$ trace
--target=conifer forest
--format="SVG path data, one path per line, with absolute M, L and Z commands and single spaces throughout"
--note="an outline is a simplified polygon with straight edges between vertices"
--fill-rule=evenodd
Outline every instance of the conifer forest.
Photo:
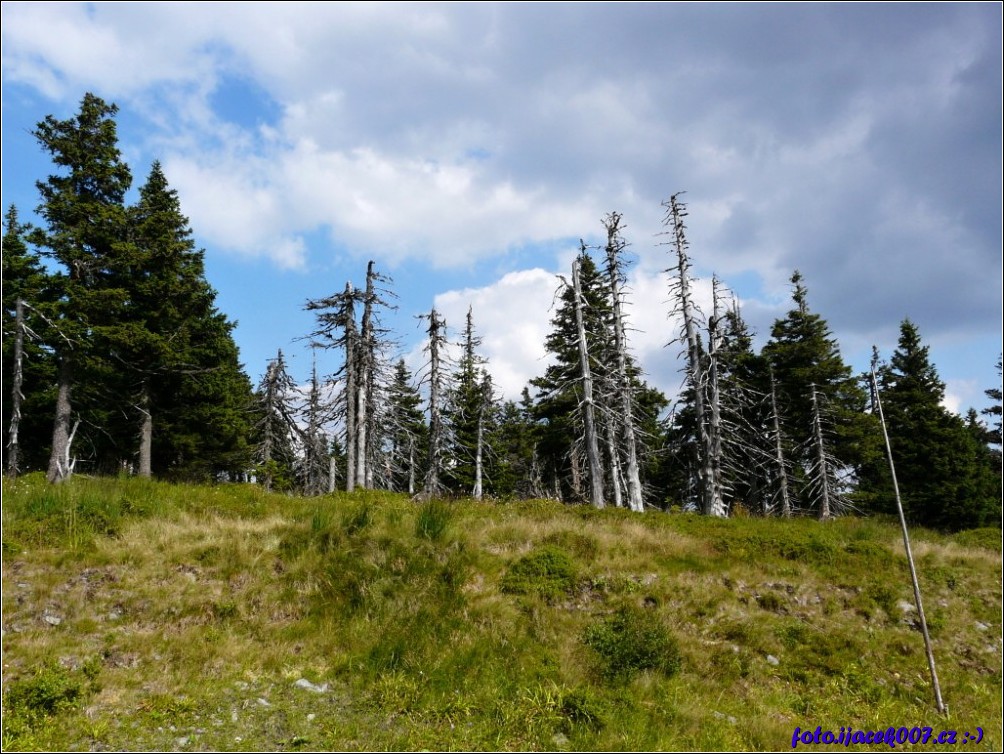
M 812 282 L 792 270 L 790 309 L 773 324 L 760 350 L 727 281 L 713 278 L 713 304 L 702 308 L 694 291 L 701 250 L 688 244 L 687 194 L 667 192 L 657 241 L 665 258 L 666 346 L 679 352 L 681 392 L 672 399 L 650 385 L 632 350 L 630 263 L 624 216 L 613 210 L 600 219 L 604 244 L 581 246 L 571 268 L 558 278 L 546 349 L 551 357 L 516 399 L 501 399 L 481 347 L 476 310 L 449 324 L 433 307 L 420 318 L 425 363 L 411 368 L 387 322 L 396 302 L 395 281 L 376 259 L 325 297 L 304 301 L 315 326 L 299 338 L 315 355 L 308 383 L 294 381 L 281 343 L 253 385 L 233 339 L 234 323 L 219 307 L 178 194 L 155 161 L 138 187 L 117 143 L 116 106 L 88 93 L 68 121 L 46 116 L 32 132 L 40 150 L 51 156 L 52 174 L 37 177 L 39 223 L 26 223 L 15 205 L 6 210 L 3 240 L 3 463 L 6 476 L 42 471 L 54 485 L 75 474 L 152 476 L 166 480 L 254 483 L 272 491 L 311 496 L 341 490 L 376 489 L 407 493 L 417 499 L 471 497 L 476 499 L 547 498 L 570 504 L 623 508 L 648 516 L 683 510 L 716 517 L 830 517 L 895 513 L 896 503 L 877 404 L 880 400 L 906 517 L 912 523 L 948 531 L 999 524 L 1001 517 L 1001 384 L 986 389 L 986 403 L 960 415 L 944 407 L 945 388 L 916 324 L 904 318 L 894 352 L 874 354 L 872 368 L 860 375 L 846 363 L 823 314 L 813 309 Z

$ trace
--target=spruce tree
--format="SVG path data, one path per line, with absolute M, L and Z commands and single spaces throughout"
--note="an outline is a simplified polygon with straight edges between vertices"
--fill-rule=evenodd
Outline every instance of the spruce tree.
M 387 444 L 385 456 L 389 469 L 386 475 L 388 488 L 397 491 L 404 491 L 412 495 L 416 494 L 420 480 L 424 479 L 425 469 L 426 442 L 428 431 L 424 415 L 421 409 L 421 397 L 412 384 L 412 376 L 402 358 L 396 364 L 387 396 L 387 409 L 384 415 L 384 432 Z
M 50 154 L 58 172 L 36 183 L 42 199 L 37 211 L 47 225 L 32 234 L 32 240 L 62 269 L 54 281 L 59 293 L 59 309 L 56 321 L 62 337 L 52 343 L 58 359 L 58 390 L 48 471 L 49 481 L 62 481 L 71 474 L 73 465 L 71 446 L 76 426 L 72 401 L 73 387 L 103 355 L 105 337 L 119 324 L 121 307 L 128 296 L 114 287 L 113 272 L 126 235 L 127 220 L 124 198 L 131 183 L 131 175 L 119 152 L 115 119 L 117 107 L 88 92 L 83 98 L 77 116 L 63 121 L 49 115 L 32 132 L 44 150 Z
M 922 344 L 918 329 L 911 321 L 903 320 L 898 345 L 888 364 L 879 371 L 879 389 L 905 514 L 912 523 L 949 530 L 981 526 L 1000 519 L 999 483 L 995 481 L 988 451 L 960 417 L 944 408 L 945 387 L 929 357 L 929 348 Z M 877 509 L 891 511 L 895 508 L 887 473 L 873 467 L 863 475 L 862 485 L 872 493 Z
M 827 449 L 841 471 L 852 470 L 876 458 L 880 441 L 875 418 L 864 413 L 866 395 L 852 375 L 850 367 L 844 363 L 838 345 L 824 319 L 809 309 L 807 291 L 800 273 L 796 271 L 791 278 L 795 307 L 773 325 L 771 337 L 761 353 L 773 371 L 776 382 L 776 401 L 783 420 L 782 433 L 790 441 L 785 451 L 794 468 L 797 483 L 804 487 L 808 482 L 808 471 L 816 462 L 813 440 L 815 417 L 813 406 L 814 390 L 818 402 L 826 407 L 828 423 L 832 426 L 832 443 Z
M 287 371 L 283 354 L 280 349 L 275 359 L 270 361 L 260 383 L 255 399 L 254 445 L 252 458 L 255 464 L 255 471 L 258 482 L 267 490 L 285 491 L 292 487 L 295 461 L 294 439 L 296 432 L 296 423 L 291 398 L 297 386 Z

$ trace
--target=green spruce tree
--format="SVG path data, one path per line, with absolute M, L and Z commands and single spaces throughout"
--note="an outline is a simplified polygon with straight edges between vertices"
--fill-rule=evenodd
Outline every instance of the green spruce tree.
M 117 142 L 116 107 L 89 93 L 83 97 L 77 116 L 62 121 L 50 115 L 32 132 L 44 150 L 50 154 L 58 172 L 36 183 L 42 199 L 37 211 L 47 224 L 32 234 L 32 241 L 62 269 L 53 281 L 58 293 L 59 306 L 55 322 L 61 337 L 52 340 L 58 363 L 58 389 L 48 471 L 49 481 L 64 481 L 73 471 L 72 441 L 78 423 L 72 402 L 74 387 L 81 385 L 94 391 L 100 380 L 86 374 L 92 369 L 101 376 L 109 375 L 106 338 L 118 326 L 126 293 L 115 288 L 113 273 L 127 235 L 127 214 L 123 199 L 132 182 L 128 166 L 122 161 Z
M 879 457 L 880 437 L 875 418 L 865 413 L 866 395 L 843 360 L 838 345 L 824 319 L 809 309 L 807 291 L 800 273 L 796 271 L 792 277 L 794 308 L 774 324 L 770 339 L 761 352 L 776 378 L 776 395 L 779 411 L 784 420 L 782 431 L 788 442 L 785 452 L 794 467 L 795 483 L 807 491 L 810 484 L 810 470 L 816 462 L 813 441 L 815 418 L 813 392 L 828 424 L 827 451 L 841 471 L 850 472 Z M 803 500 L 814 506 L 812 496 L 802 496 Z
M 970 429 L 962 418 L 944 407 L 945 387 L 929 357 L 929 348 L 922 344 L 918 328 L 905 319 L 901 325 L 898 345 L 888 365 L 879 370 L 879 390 L 905 514 L 911 523 L 948 530 L 954 530 L 985 525 L 1000 518 L 1000 487 L 994 477 L 989 450 Z M 888 471 L 877 464 L 862 474 L 862 487 L 871 493 L 874 507 L 891 512 L 896 510 Z

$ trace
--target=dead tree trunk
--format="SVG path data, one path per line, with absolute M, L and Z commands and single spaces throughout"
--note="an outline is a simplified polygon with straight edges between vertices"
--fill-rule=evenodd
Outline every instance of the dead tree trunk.
M 148 382 L 144 380 L 142 385 L 138 410 L 141 415 L 140 437 L 138 465 L 138 475 L 143 478 L 152 478 L 152 456 L 153 422 L 149 386 Z
M 69 461 L 73 434 L 70 425 L 72 412 L 71 397 L 73 370 L 72 359 L 70 353 L 64 353 L 59 365 L 56 408 L 47 478 L 50 483 L 59 483 L 71 477 L 72 469 Z
M 354 305 L 354 291 L 351 283 L 347 281 L 344 295 L 342 319 L 343 318 L 345 363 L 344 367 L 345 381 L 344 397 L 345 405 L 346 461 L 347 465 L 346 482 L 346 492 L 354 491 L 357 478 L 357 452 L 358 444 L 357 427 L 358 349 L 358 340 L 355 322 Z
M 683 320 L 684 339 L 686 343 L 688 381 L 693 389 L 696 418 L 699 437 L 699 453 L 698 474 L 702 510 L 706 515 L 725 516 L 724 503 L 714 485 L 713 453 L 705 396 L 706 378 L 697 323 L 697 316 L 690 289 L 690 263 L 687 253 L 688 244 L 686 240 L 684 218 L 687 214 L 684 205 L 678 201 L 679 194 L 674 194 L 664 206 L 668 207 L 666 222 L 672 229 L 672 243 L 676 256 L 676 281 L 672 288 L 677 300 L 675 308 Z
M 377 300 L 375 289 L 376 274 L 373 260 L 368 263 L 361 326 L 358 372 L 356 478 L 357 485 L 364 488 L 371 488 L 373 476 L 372 427 L 374 414 L 373 391 L 376 355 L 376 348 L 373 318 L 373 310 Z
M 779 483 L 780 487 L 779 491 L 781 502 L 781 513 L 783 517 L 790 518 L 792 514 L 792 508 L 788 482 L 787 467 L 785 460 L 776 397 L 776 384 L 772 367 L 769 367 L 770 385 L 771 415 L 774 440 L 775 458 Z
M 611 491 L 613 495 L 615 508 L 619 508 L 624 507 L 623 493 L 621 479 L 621 468 L 616 438 L 616 431 L 612 415 L 605 423 L 605 432 L 608 456 L 610 460 L 610 469 Z
M 583 309 L 584 303 L 580 285 L 579 262 L 576 258 L 572 271 L 578 344 L 583 392 L 582 407 L 587 458 L 590 475 L 590 501 L 595 508 L 604 508 L 603 489 L 603 477 L 595 425 L 594 410 L 593 387 L 584 322 Z
M 475 457 L 474 483 L 472 491 L 472 496 L 477 500 L 483 499 L 483 459 L 485 412 L 483 404 L 480 409 L 478 418 Z
M 607 268 L 612 302 L 615 349 L 617 356 L 617 390 L 621 413 L 619 422 L 622 432 L 627 465 L 627 481 L 628 501 L 632 511 L 644 512 L 644 506 L 637 453 L 637 443 L 633 412 L 634 399 L 631 380 L 627 367 L 627 346 L 625 316 L 622 305 L 622 285 L 623 273 L 620 255 L 625 245 L 620 232 L 621 214 L 611 213 L 604 222 L 608 234 L 607 253 Z M 615 474 L 615 503 L 621 508 L 618 478 Z
M 811 402 L 813 418 L 813 434 L 818 468 L 820 501 L 819 502 L 819 520 L 825 520 L 831 518 L 831 496 L 828 459 L 825 449 L 822 426 L 815 385 L 811 386 Z
M 8 454 L 6 475 L 13 480 L 18 475 L 19 453 L 19 426 L 21 417 L 23 374 L 23 363 L 25 326 L 24 317 L 24 300 L 17 298 L 15 309 L 14 372 L 11 393 L 12 409 L 8 435 Z
M 715 512 L 714 515 L 727 515 L 724 500 L 722 476 L 723 455 L 722 444 L 721 398 L 719 388 L 719 364 L 720 322 L 718 300 L 718 280 L 714 277 L 712 282 L 713 294 L 713 314 L 709 323 L 708 340 L 708 406 L 709 410 L 708 439 L 709 470 L 711 475 L 711 491 L 713 498 L 720 507 L 720 512 Z

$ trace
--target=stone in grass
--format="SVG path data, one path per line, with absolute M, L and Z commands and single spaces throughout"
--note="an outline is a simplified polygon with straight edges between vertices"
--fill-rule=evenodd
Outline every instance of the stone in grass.
M 314 693 L 322 694 L 328 692 L 328 684 L 326 683 L 321 685 L 313 684 L 308 679 L 301 678 L 295 681 L 293 685 L 299 688 L 310 691 Z
M 780 662 L 778 658 L 772 655 L 768 654 L 766 660 L 770 665 L 775 666 L 779 666 Z

